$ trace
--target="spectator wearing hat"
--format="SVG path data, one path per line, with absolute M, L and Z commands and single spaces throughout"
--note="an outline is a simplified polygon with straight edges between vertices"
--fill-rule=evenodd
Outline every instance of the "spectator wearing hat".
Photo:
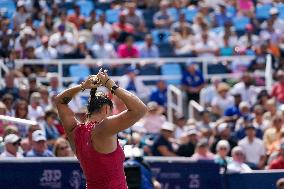
M 277 159 L 274 160 L 270 163 L 269 168 L 270 169 L 284 169 L 284 138 L 282 138 L 280 145 L 280 147 Z
M 181 82 L 183 90 L 186 92 L 187 96 L 187 101 L 193 100 L 197 102 L 199 102 L 200 95 L 199 95 L 201 90 L 204 86 L 204 78 L 201 72 L 197 67 L 197 65 L 193 62 L 189 62 L 186 64 L 186 68 L 183 73 Z
M 242 98 L 242 101 L 246 101 L 247 102 L 251 105 L 254 105 L 256 101 L 256 98 L 258 93 L 256 87 L 252 85 L 253 79 L 250 73 L 243 73 L 241 81 L 235 84 L 231 90 L 231 93 L 240 93 Z
M 195 152 L 192 156 L 191 159 L 194 160 L 214 160 L 214 156 L 209 150 L 209 145 L 207 139 L 203 138 L 204 139 L 200 139 L 196 146 Z
M 126 37 L 125 42 L 124 44 L 119 45 L 117 53 L 120 58 L 138 58 L 140 56 L 139 53 L 138 48 L 132 43 L 134 43 L 134 39 L 133 36 L 130 35 Z
M 227 167 L 228 171 L 226 172 L 231 173 L 248 173 L 252 171 L 250 167 L 245 163 L 245 155 L 242 148 L 239 146 L 237 146 L 232 149 L 232 160 L 228 165 Z
M 113 32 L 112 25 L 107 22 L 106 21 L 106 17 L 105 13 L 102 13 L 99 17 L 99 21 L 94 25 L 93 25 L 92 29 L 92 33 L 95 39 L 95 41 L 97 41 L 96 37 L 101 38 L 101 37 L 104 39 L 102 39 L 105 43 L 109 43 L 109 41 L 110 37 Z
M 137 69 L 131 66 L 129 66 L 126 70 L 126 74 L 123 75 L 119 81 L 119 86 L 137 95 L 141 100 L 146 101 L 148 100 L 149 96 L 149 92 L 148 90 L 142 81 L 138 79 L 137 78 L 138 73 L 139 73 Z
M 142 118 L 143 127 L 144 127 L 147 133 L 153 134 L 157 134 L 160 132 L 161 128 L 161 127 L 166 121 L 166 117 L 162 114 L 164 110 L 163 109 L 163 108 L 153 101 L 149 101 L 151 102 L 147 103 L 148 111 L 146 115 Z
M 212 106 L 212 110 L 214 114 L 216 114 L 217 117 L 223 116 L 224 115 L 224 111 L 230 107 L 234 105 L 234 99 L 228 92 L 230 88 L 229 85 L 223 82 L 221 83 L 219 83 L 217 89 L 218 95 L 214 98 L 213 99 L 211 104 Z
M 15 80 L 15 76 L 13 72 L 8 72 L 10 73 L 6 73 L 4 79 L 5 85 L 0 91 L 0 98 L 2 98 L 5 94 L 9 94 L 8 93 L 12 95 L 14 99 L 17 99 L 18 97 L 19 91 L 17 87 L 16 87 L 14 82 Z
M 30 101 L 30 105 L 28 107 L 28 118 L 31 120 L 37 121 L 43 118 L 44 116 L 44 112 L 41 106 L 40 105 L 41 96 L 39 92 L 35 92 L 31 94 Z
M 184 134 L 183 132 L 183 137 L 180 139 L 181 143 L 181 144 L 177 150 L 177 155 L 186 157 L 190 157 L 194 154 L 196 145 L 198 141 L 198 134 L 199 134 L 197 130 L 193 127 L 188 127 L 187 129 L 186 127 Z
M 175 128 L 174 124 L 173 124 L 169 122 L 165 122 L 162 126 L 159 136 L 157 137 L 152 146 L 152 152 L 153 156 L 176 156 L 176 154 L 174 151 L 171 141 L 170 141 L 173 136 L 173 135 Z
M 77 43 L 75 36 L 70 32 L 66 31 L 66 27 L 64 24 L 60 24 L 57 29 L 58 29 L 58 32 L 55 33 L 50 36 L 49 42 L 50 46 L 56 49 L 58 53 L 58 57 L 61 58 L 65 58 L 69 56 L 73 53 L 74 53 L 75 47 Z
M 265 164 L 266 158 L 265 154 L 266 156 L 265 147 L 263 141 L 257 138 L 256 137 L 256 128 L 252 125 L 250 125 L 245 128 L 246 136 L 246 137 L 239 141 L 238 144 L 243 150 L 244 153 L 246 157 L 246 161 L 249 166 L 253 169 L 263 169 Z
M 164 107 L 166 110 L 167 104 L 167 86 L 164 80 L 161 80 L 157 81 L 155 89 L 154 87 L 150 93 L 150 101 L 154 101 L 158 103 L 159 105 Z
M 82 29 L 82 26 L 83 28 L 85 24 L 85 20 L 84 16 L 81 15 L 80 6 L 76 5 L 74 7 L 74 13 L 68 16 L 68 21 L 69 21 L 74 24 L 75 24 L 75 25 L 78 30 Z
M 31 150 L 27 152 L 26 157 L 52 157 L 54 156 L 52 152 L 47 149 L 47 148 L 46 138 L 43 131 L 41 130 L 37 130 L 32 133 L 32 148 Z
M 228 123 L 222 123 L 218 125 L 217 124 L 216 133 L 216 134 L 214 138 L 213 142 L 211 146 L 211 151 L 214 153 L 216 153 L 216 150 L 218 142 L 222 140 L 228 141 L 230 147 L 229 150 L 228 154 L 231 155 L 231 149 L 233 149 L 236 145 L 237 147 L 237 143 L 236 141 L 232 135 L 232 132 L 230 126 L 229 127 Z
M 271 96 L 276 98 L 278 104 L 284 104 L 284 72 L 282 70 L 278 70 L 280 71 L 277 71 L 277 82 L 273 84 L 271 94 Z
M 42 36 L 41 40 L 41 44 L 42 44 L 40 47 L 36 48 L 35 52 L 35 56 L 39 59 L 48 60 L 52 59 L 56 59 L 57 57 L 57 50 L 54 48 L 50 46 L 49 45 L 49 37 L 47 36 Z
M 13 157 L 20 158 L 24 156 L 19 152 L 19 150 L 21 139 L 18 135 L 14 134 L 10 134 L 6 136 L 5 137 L 4 139 L 5 149 L 3 153 L 1 153 L 0 157 L 5 158 L 9 158 Z
M 230 145 L 227 140 L 221 140 L 217 143 L 216 150 L 216 154 L 214 158 L 215 163 L 218 163 L 223 170 L 221 171 L 226 172 L 227 170 L 227 165 L 233 160 L 228 155 L 230 151 Z

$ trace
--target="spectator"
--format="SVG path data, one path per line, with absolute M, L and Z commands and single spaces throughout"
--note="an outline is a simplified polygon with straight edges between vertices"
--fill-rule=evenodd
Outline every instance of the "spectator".
M 232 160 L 228 165 L 228 173 L 248 173 L 252 171 L 250 167 L 246 164 L 244 163 L 245 159 L 245 155 L 241 147 L 237 146 L 232 149 Z
M 129 35 L 126 39 L 124 44 L 119 45 L 118 50 L 118 52 L 117 53 L 120 58 L 138 58 L 140 56 L 139 53 L 138 49 L 133 45 L 134 41 L 134 38 L 133 37 Z
M 1 101 L 0 102 L 0 115 L 4 115 L 5 117 L 7 110 L 7 108 L 5 104 Z M 0 122 L 0 136 L 3 136 L 5 127 L 6 127 L 6 122 L 2 120 Z
M 147 101 L 149 96 L 149 94 L 148 90 L 145 86 L 142 81 L 137 79 L 138 70 L 137 69 L 132 67 L 133 66 L 129 66 L 126 71 L 126 75 L 125 73 L 121 78 L 118 85 L 125 89 L 134 93 L 137 94 L 138 97 L 144 101 Z
M 199 95 L 201 90 L 204 86 L 204 79 L 202 74 L 195 63 L 193 62 L 189 62 L 186 64 L 186 68 L 184 71 L 182 75 L 182 80 L 181 82 L 183 90 L 186 92 L 187 96 L 187 101 L 194 100 L 198 102 L 199 102 Z
M 9 134 L 4 138 L 5 148 L 4 152 L 0 155 L 1 158 L 11 158 L 13 157 L 20 158 L 24 156 L 19 152 L 19 149 L 21 138 L 15 134 Z
M 32 149 L 32 133 L 37 130 L 40 130 L 40 127 L 37 125 L 30 125 L 28 128 L 28 132 L 26 137 L 24 138 L 22 138 L 21 143 L 21 147 L 23 151 L 23 155 L 26 156 L 26 153 Z
M 37 77 L 36 74 L 30 74 L 28 77 L 29 93 L 29 98 L 30 96 L 33 92 L 39 92 L 40 85 L 39 84 L 37 81 Z
M 30 93 L 29 95 L 29 90 L 28 86 L 27 86 L 23 84 L 22 83 L 19 87 L 19 100 L 23 100 L 28 102 L 29 101 L 29 97 Z
M 232 134 L 231 129 L 227 123 L 222 123 L 218 125 L 216 129 L 216 133 L 215 137 L 211 146 L 211 151 L 214 153 L 216 153 L 217 143 L 218 145 L 219 141 L 224 140 L 228 142 L 230 147 L 229 150 L 228 154 L 230 155 L 231 153 L 231 149 L 238 145 L 237 144 L 236 140 L 233 138 Z
M 269 154 L 270 151 L 271 152 L 272 145 L 275 141 L 279 139 L 281 134 L 281 129 L 283 126 L 283 118 L 282 114 L 276 114 L 272 119 L 272 121 L 271 126 L 267 129 L 265 130 L 263 138 L 264 143 L 266 148 Z
M 134 2 L 128 2 L 126 6 L 127 6 L 127 11 L 126 22 L 130 24 L 134 27 L 135 31 L 141 35 L 146 32 L 146 28 L 144 22 L 143 15 L 139 15 L 137 14 L 136 5 Z
M 49 36 L 53 34 L 54 30 L 54 21 L 51 14 L 47 13 L 44 14 L 44 19 L 42 23 L 40 24 L 39 31 L 39 36 Z
M 190 31 L 190 24 L 187 22 L 185 12 L 184 14 L 183 12 L 179 14 L 179 20 L 171 25 L 171 31 L 172 33 L 177 32 L 181 32 L 181 28 L 184 27 L 189 29 Z
M 68 16 L 68 20 L 72 23 L 75 24 L 75 25 L 79 31 L 82 27 L 83 27 L 85 23 L 85 19 L 81 14 L 80 10 L 80 6 L 76 5 L 74 7 L 74 13 Z
M 99 17 L 99 22 L 98 22 L 94 25 L 93 25 L 92 29 L 92 33 L 96 40 L 97 40 L 97 36 L 100 40 L 101 37 L 103 37 L 103 41 L 106 43 L 110 42 L 109 41 L 110 36 L 112 33 L 113 32 L 112 27 L 109 23 L 106 22 L 106 16 L 103 12 Z
M 8 72 L 10 73 L 6 73 L 4 80 L 5 84 L 5 88 L 4 86 L 0 91 L 0 98 L 2 98 L 5 94 L 9 94 L 8 93 L 12 95 L 15 100 L 16 98 L 17 100 L 19 91 L 18 89 L 15 85 L 14 83 L 15 77 L 14 73 L 12 72 Z
M 211 106 L 211 101 L 212 103 L 213 98 L 217 96 L 217 87 L 218 85 L 221 81 L 222 80 L 218 77 L 212 77 L 211 79 L 211 83 L 201 90 L 200 95 L 200 104 L 204 107 L 206 108 L 207 107 Z
M 18 100 L 15 104 L 15 117 L 17 118 L 24 119 L 28 119 L 28 105 L 27 101 L 22 100 Z M 27 133 L 27 126 L 26 124 L 16 123 L 15 122 L 15 126 L 18 128 L 19 134 L 21 137 L 25 137 Z
M 259 43 L 260 41 L 258 36 L 253 33 L 254 31 L 253 25 L 252 24 L 248 24 L 246 27 L 246 31 L 245 35 L 242 35 L 239 39 L 237 43 L 237 45 L 239 49 L 244 51 L 255 48 Z
M 277 113 L 276 102 L 275 98 L 270 98 L 264 105 L 264 109 L 267 111 L 264 113 L 264 119 L 267 120 L 271 121 L 273 118 Z
M 207 31 L 203 31 L 201 35 L 201 40 L 198 41 L 195 46 L 195 49 L 194 49 L 197 55 L 198 56 L 202 57 L 215 56 L 218 51 L 219 51 L 219 47 L 212 38 L 209 38 L 209 35 Z
M 164 107 L 165 109 L 167 105 L 167 86 L 164 80 L 159 80 L 158 82 L 157 80 L 156 86 L 151 92 L 150 96 L 150 100 L 153 101 L 157 102 L 159 105 Z
M 45 113 L 44 118 L 44 122 L 42 123 L 42 127 L 44 130 L 48 146 L 51 147 L 53 146 L 57 138 L 59 138 L 60 134 L 55 125 L 57 120 L 57 113 L 53 110 L 47 110 Z
M 194 128 L 187 128 L 185 132 L 184 133 L 184 137 L 181 138 L 181 144 L 177 150 L 177 155 L 186 157 L 190 157 L 194 154 L 196 145 L 198 141 L 198 131 Z
M 277 189 L 284 189 L 284 178 L 280 178 L 279 180 L 278 178 L 276 185 Z
M 160 7 L 159 11 L 154 14 L 153 21 L 155 25 L 155 27 L 163 29 L 169 29 L 173 21 L 173 20 L 169 14 L 167 10 L 168 10 L 168 5 L 169 5 L 167 1 L 166 0 L 162 0 L 160 3 Z
M 96 40 L 97 40 L 95 44 L 92 47 L 92 53 L 95 58 L 115 58 L 117 56 L 112 43 L 108 43 L 107 41 L 104 41 L 106 37 L 101 36 L 97 35 Z
M 62 138 L 58 138 L 55 142 L 54 145 L 53 152 L 56 157 L 71 157 L 75 155 L 73 154 L 69 143 L 66 139 Z
M 179 113 L 175 113 L 175 123 L 174 121 L 176 128 L 175 127 L 174 138 L 176 139 L 180 139 L 183 135 L 185 131 L 185 126 L 187 121 L 184 115 Z
M 201 121 L 197 122 L 197 128 L 199 131 L 206 130 L 211 133 L 209 135 L 213 134 L 212 133 L 213 123 L 211 120 L 211 116 L 209 111 L 208 110 L 204 110 L 200 112 L 200 120 Z
M 86 25 L 85 23 L 86 29 L 91 30 L 92 30 L 92 28 L 97 22 L 97 16 L 96 11 L 94 8 L 90 13 L 88 18 L 86 20 Z
M 27 152 L 26 157 L 54 157 L 53 153 L 47 149 L 46 138 L 43 131 L 41 130 L 37 130 L 32 133 L 32 148 L 31 150 Z
M 50 86 L 48 88 L 49 93 L 55 94 L 56 95 L 60 93 L 63 89 L 59 86 L 59 79 L 57 74 L 50 73 L 47 77 L 48 77 L 50 83 L 49 84 Z
M 280 16 L 278 9 L 276 7 L 272 7 L 269 12 L 270 17 L 267 21 L 262 24 L 262 28 L 267 28 L 268 23 L 266 23 L 270 21 L 269 20 L 271 20 L 273 24 L 273 28 L 276 30 L 282 31 L 281 32 L 281 34 L 284 30 L 284 25 L 283 27 L 284 22 L 280 17 L 279 19 L 279 14 Z
M 170 141 L 173 136 L 173 133 L 175 129 L 173 124 L 169 122 L 165 122 L 162 126 L 159 136 L 157 137 L 152 146 L 152 152 L 153 156 L 176 156 L 176 155 L 172 146 L 172 144 Z
M 153 134 L 157 134 L 160 132 L 161 128 L 161 126 L 166 122 L 166 118 L 163 114 L 162 116 L 163 108 L 153 101 L 150 101 L 147 105 L 148 109 L 148 113 L 142 118 L 143 127 L 144 127 L 147 133 Z
M 42 46 L 41 46 L 37 48 L 36 48 L 35 52 L 35 56 L 40 59 L 56 59 L 57 57 L 57 51 L 56 49 L 48 45 L 49 40 L 48 36 L 44 36 L 41 38 Z
M 25 23 L 26 19 L 30 17 L 30 15 L 26 10 L 25 6 L 25 2 L 23 0 L 19 0 L 17 3 L 17 7 L 16 11 L 13 16 L 13 22 L 14 28 L 13 26 L 14 31 L 18 32 L 20 30 L 20 26 Z
M 28 107 L 28 118 L 31 120 L 37 121 L 42 119 L 44 116 L 44 112 L 41 106 L 40 105 L 41 96 L 40 93 L 36 92 L 35 92 L 31 94 L 30 101 L 30 105 Z
M 282 70 L 278 70 L 280 71 L 277 71 L 277 78 L 278 82 L 274 83 L 272 87 L 272 89 L 271 96 L 276 98 L 277 102 L 278 103 L 283 104 L 284 102 L 284 72 Z
M 135 33 L 135 30 L 134 26 L 126 22 L 126 20 L 127 14 L 125 12 L 121 12 L 119 16 L 119 21 L 113 24 L 112 26 L 113 34 L 113 38 L 118 42 L 123 42 L 127 36 L 132 35 Z
M 245 128 L 246 130 L 246 137 L 239 141 L 238 145 L 242 148 L 246 157 L 246 161 L 250 166 L 251 168 L 256 169 L 263 169 L 265 164 L 266 159 L 265 155 L 265 148 L 262 140 L 256 138 L 256 128 L 252 125 Z
M 245 73 L 242 75 L 242 79 L 239 83 L 235 84 L 231 90 L 232 93 L 239 92 L 241 94 L 242 100 L 247 102 L 251 105 L 253 105 L 256 101 L 257 91 L 255 87 L 255 86 L 252 85 L 252 77 L 250 73 Z
M 215 13 L 213 22 L 213 26 L 217 27 L 221 27 L 225 25 L 225 23 L 231 22 L 232 20 L 231 14 L 230 16 L 227 11 L 226 4 L 221 1 L 221 2 L 218 3 L 218 6 L 219 10 Z
M 47 109 L 51 104 L 51 100 L 49 95 L 48 88 L 45 86 L 41 86 L 39 91 L 42 99 L 41 100 L 40 105 L 45 112 Z
M 13 107 L 13 103 L 14 99 L 13 96 L 9 93 L 8 93 L 4 95 L 1 100 L 2 100 L 2 101 L 5 105 L 7 109 L 6 115 L 9 116 L 14 116 L 15 114 Z
M 64 25 L 65 27 L 65 29 L 67 33 L 71 33 L 74 38 L 77 39 L 78 37 L 78 31 L 74 23 L 68 21 L 67 15 L 66 11 L 61 11 L 59 14 L 59 18 L 56 23 L 55 21 L 54 27 L 54 31 L 57 31 L 59 27 L 59 26 Z
M 87 47 L 87 42 L 85 37 L 81 36 L 78 41 L 77 47 L 76 47 L 73 55 L 70 55 L 75 59 L 82 59 L 91 58 L 91 53 Z
M 214 114 L 219 117 L 223 115 L 224 115 L 224 111 L 229 108 L 233 106 L 234 102 L 234 100 L 233 98 L 228 92 L 230 88 L 228 84 L 224 83 L 219 83 L 217 88 L 218 96 L 214 97 L 211 104 L 212 106 L 212 110 Z
M 215 156 L 214 161 L 219 164 L 221 168 L 223 168 L 222 172 L 225 173 L 227 171 L 227 167 L 229 163 L 231 163 L 232 160 L 231 157 L 228 156 L 228 154 L 230 150 L 230 146 L 227 140 L 221 140 L 217 143 L 216 150 L 217 154 Z
M 69 56 L 73 53 L 74 53 L 76 43 L 77 43 L 75 36 L 71 33 L 66 31 L 66 26 L 63 24 L 62 24 L 58 26 L 58 32 L 50 36 L 49 45 L 50 43 L 51 47 L 56 48 L 58 55 L 59 58 L 65 58 Z
M 226 121 L 235 124 L 235 123 L 239 118 L 241 116 L 241 112 L 240 111 L 239 106 L 242 101 L 241 96 L 239 92 L 235 93 L 231 95 L 234 97 L 234 105 L 225 110 L 224 114 L 225 118 Z
M 284 140 L 282 139 L 280 146 L 278 157 L 277 159 L 273 160 L 269 166 L 269 169 L 284 169 Z
M 269 121 L 268 120 L 264 120 L 263 113 L 264 115 L 264 110 L 262 106 L 258 105 L 256 105 L 253 109 L 254 118 L 253 122 L 253 126 L 258 129 L 259 129 L 264 132 L 264 130 L 266 130 L 267 129 L 269 125 Z
M 209 150 L 209 145 L 207 140 L 206 139 L 202 139 L 197 143 L 196 147 L 195 152 L 192 156 L 191 159 L 196 160 L 214 160 L 214 156 Z
M 152 34 L 147 34 L 145 37 L 144 42 L 140 48 L 139 53 L 140 51 L 140 57 L 143 58 L 158 58 L 159 56 L 159 50 L 155 44 L 153 44 L 153 39 L 151 35 Z

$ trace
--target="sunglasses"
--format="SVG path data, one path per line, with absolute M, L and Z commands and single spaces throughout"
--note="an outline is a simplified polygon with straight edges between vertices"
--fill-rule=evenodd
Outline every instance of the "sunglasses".
M 69 148 L 68 146 L 63 146 L 59 147 L 59 150 L 65 150 Z
M 225 147 L 220 147 L 222 148 L 218 148 L 221 150 L 229 150 Z
M 13 144 L 13 146 L 19 146 L 20 144 L 20 142 L 16 142 L 11 144 Z

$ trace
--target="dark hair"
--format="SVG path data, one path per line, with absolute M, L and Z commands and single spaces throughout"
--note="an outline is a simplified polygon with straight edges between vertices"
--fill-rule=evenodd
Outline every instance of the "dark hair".
M 99 112 L 103 106 L 104 105 L 109 105 L 111 109 L 113 108 L 113 104 L 111 100 L 109 99 L 105 93 L 101 92 L 97 92 L 97 90 L 98 89 L 94 88 L 90 90 L 90 95 L 87 107 L 88 113 L 88 115 L 90 115 L 94 112 Z

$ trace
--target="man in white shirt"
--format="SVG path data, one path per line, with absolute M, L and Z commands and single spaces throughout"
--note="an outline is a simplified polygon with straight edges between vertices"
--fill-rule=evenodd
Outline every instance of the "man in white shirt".
M 203 32 L 201 36 L 201 40 L 198 40 L 198 41 L 195 46 L 195 50 L 198 55 L 198 56 L 205 57 L 212 56 L 210 57 L 215 56 L 216 53 L 219 48 L 215 41 L 212 40 L 209 36 L 207 32 Z
M 51 35 L 49 43 L 51 46 L 57 49 L 58 54 L 62 56 L 70 54 L 74 52 L 77 41 L 75 37 L 74 37 L 72 33 L 65 31 L 65 24 L 64 26 L 63 24 L 58 26 L 58 32 Z
M 97 43 L 92 46 L 92 51 L 93 55 L 97 58 L 114 58 L 116 57 L 116 53 L 114 48 L 112 44 L 110 43 L 105 43 L 105 39 L 104 36 L 100 35 L 102 36 L 97 36 L 96 39 Z
M 37 48 L 36 48 L 35 52 L 35 56 L 40 59 L 56 59 L 57 57 L 57 50 L 54 48 L 50 47 L 48 43 L 49 42 L 49 38 L 48 36 L 44 36 L 41 38 L 42 46 L 41 46 Z
M 6 136 L 4 140 L 5 145 L 5 149 L 3 153 L 0 156 L 2 158 L 20 158 L 24 156 L 20 153 L 18 151 L 20 144 L 21 139 L 18 135 L 14 134 L 10 134 Z
M 103 38 L 105 42 L 109 42 L 110 35 L 112 34 L 113 30 L 112 31 L 112 26 L 108 23 L 106 22 L 106 18 L 105 14 L 101 14 L 99 18 L 99 22 L 95 24 L 92 28 L 92 31 L 93 35 L 95 38 L 95 40 L 97 36 L 103 36 Z
M 28 117 L 30 120 L 39 121 L 37 120 L 43 119 L 44 113 L 44 112 L 41 106 L 40 105 L 41 96 L 40 93 L 36 92 L 34 92 L 31 94 L 30 101 L 30 105 L 28 107 Z
M 246 156 L 246 161 L 252 165 L 250 166 L 260 169 L 264 168 L 265 162 L 265 148 L 262 140 L 259 139 L 255 137 L 256 131 L 255 133 L 256 129 L 253 125 L 249 125 L 251 126 L 246 127 L 246 137 L 241 140 L 240 140 L 238 145 L 243 148 L 244 153 Z

